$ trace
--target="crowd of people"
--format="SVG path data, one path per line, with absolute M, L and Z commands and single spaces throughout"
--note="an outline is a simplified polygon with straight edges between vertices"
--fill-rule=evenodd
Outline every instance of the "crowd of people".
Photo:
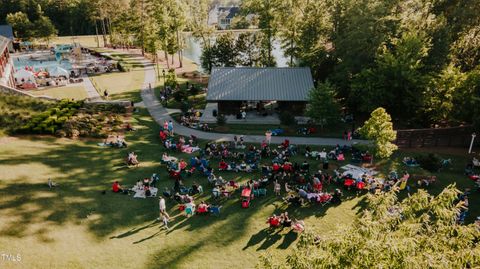
M 351 154 L 353 162 L 370 163 L 373 157 L 368 151 L 362 151 L 354 147 L 337 145 L 331 150 L 322 149 L 317 151 L 308 146 L 301 150 L 287 139 L 278 145 L 271 144 L 272 131 L 265 132 L 265 138 L 259 146 L 245 143 L 243 136 L 234 136 L 232 141 L 208 142 L 201 148 L 196 137 L 174 136 L 174 126 L 172 121 L 165 121 L 159 136 L 165 150 L 161 156 L 161 161 L 173 182 L 171 188 L 165 188 L 159 202 L 160 212 L 159 219 L 167 229 L 170 217 L 166 211 L 165 198 L 174 201 L 186 216 L 208 214 L 214 212 L 219 214 L 220 206 L 208 203 L 203 199 L 196 203 L 195 199 L 203 196 L 197 196 L 204 193 L 204 187 L 195 181 L 189 184 L 184 184 L 190 176 L 206 178 L 215 204 L 222 203 L 224 198 L 230 199 L 237 189 L 243 190 L 248 189 L 248 197 L 240 196 L 249 201 L 265 194 L 270 190 L 290 207 L 313 206 L 317 205 L 338 204 L 342 202 L 343 189 L 375 193 L 409 189 L 410 174 L 405 170 L 400 176 L 394 171 L 384 178 L 368 172 L 354 174 L 329 168 L 329 161 L 343 162 Z M 117 180 L 112 186 L 112 191 L 118 193 L 133 193 L 135 197 L 149 197 L 157 195 L 156 185 L 159 176 L 153 176 L 139 181 L 131 188 L 123 188 Z M 305 230 L 305 223 L 289 216 L 288 212 L 284 212 L 279 215 L 273 215 L 266 220 L 270 228 L 289 227 L 298 232 Z M 225 180 L 222 175 L 229 173 L 244 173 L 251 175 L 249 180 L 242 183 L 231 180 Z M 468 211 L 468 192 L 458 198 L 463 203 L 458 222 L 462 224 Z M 419 178 L 416 182 L 418 187 L 427 187 L 436 181 L 435 176 Z M 139 165 L 135 152 L 129 152 L 127 158 L 128 165 Z M 405 157 L 403 162 L 406 167 L 418 165 L 414 158 Z M 192 113 L 190 117 L 183 116 L 181 121 L 185 124 L 191 120 L 195 120 L 199 115 Z M 472 171 L 480 164 L 475 158 L 467 167 Z M 172 156 L 176 153 L 188 153 L 191 157 L 179 158 Z M 115 145 L 123 145 L 124 141 L 117 139 Z M 476 177 L 477 183 L 480 191 L 480 179 Z M 351 139 L 347 132 L 346 139 Z M 317 166 L 319 160 L 321 165 Z

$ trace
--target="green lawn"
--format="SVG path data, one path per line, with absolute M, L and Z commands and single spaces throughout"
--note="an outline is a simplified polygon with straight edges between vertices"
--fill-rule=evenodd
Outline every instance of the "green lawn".
M 94 86 L 102 97 L 104 90 L 108 91 L 110 100 L 130 100 L 136 102 L 141 101 L 140 96 L 137 94 L 140 90 L 142 85 L 144 81 L 144 70 L 137 69 L 127 72 L 105 73 L 105 74 L 89 76 Z
M 123 52 L 113 51 L 109 49 L 100 48 L 94 50 L 101 52 L 106 52 L 111 53 L 112 57 L 117 60 L 122 60 L 129 65 L 130 71 L 124 72 L 105 73 L 97 75 L 88 75 L 94 86 L 102 97 L 105 90 L 108 91 L 110 100 L 128 100 L 136 102 L 142 101 L 140 95 L 138 94 L 144 82 L 145 73 L 143 69 L 143 65 L 139 62 L 139 58 L 135 56 L 127 54 L 127 51 Z
M 97 40 L 95 35 L 91 35 L 87 36 L 61 36 L 53 38 L 50 42 L 50 45 L 55 44 L 70 44 L 73 42 L 80 43 L 82 46 L 87 47 L 97 47 Z M 98 37 L 100 47 L 104 46 L 103 38 L 100 34 Z
M 28 92 L 30 93 L 37 96 L 41 96 L 43 95 L 59 99 L 69 99 L 82 100 L 87 98 L 88 97 L 85 89 L 82 85 L 77 85 L 73 86 L 63 87 L 58 87 L 42 90 L 33 90 Z
M 204 109 L 206 105 L 206 93 L 200 93 L 200 94 L 188 96 L 188 101 L 191 106 L 195 109 Z M 175 98 L 169 98 L 168 102 L 167 103 L 167 108 L 176 109 L 181 109 L 181 103 L 173 99 Z
M 238 192 L 229 200 L 222 202 L 222 211 L 220 217 L 206 216 L 195 216 L 187 218 L 180 214 L 171 200 L 166 201 L 170 215 L 174 217 L 171 224 L 172 230 L 166 233 L 156 221 L 159 199 L 134 199 L 130 196 L 112 194 L 109 190 L 112 182 L 119 179 L 123 185 L 133 185 L 137 180 L 155 173 L 160 173 L 160 189 L 173 186 L 173 181 L 167 177 L 165 169 L 159 162 L 163 149 L 157 138 L 159 128 L 148 115 L 142 108 L 140 114 L 134 115 L 134 125 L 139 129 L 135 132 L 127 134 L 128 150 L 98 148 L 95 141 L 84 141 L 32 136 L 20 137 L 5 137 L 0 139 L 0 170 L 2 174 L 0 188 L 0 243 L 6 253 L 22 254 L 21 268 L 253 268 L 261 255 L 267 251 L 275 256 L 283 256 L 291 250 L 298 236 L 286 230 L 278 232 L 267 232 L 265 221 L 268 216 L 287 209 L 292 217 L 305 219 L 308 228 L 326 234 L 340 224 L 349 224 L 363 207 L 363 196 L 348 192 L 342 205 L 321 207 L 316 205 L 300 208 L 287 208 L 278 197 L 273 196 L 270 188 L 268 197 L 253 200 L 251 209 L 241 209 Z M 436 194 L 445 186 L 453 181 L 461 188 L 474 186 L 462 173 L 466 156 L 449 151 L 440 156 L 453 158 L 454 166 L 439 174 L 439 183 L 430 190 Z M 405 168 L 398 166 L 398 162 L 403 156 L 417 153 L 399 152 L 391 160 L 378 162 L 380 170 L 387 173 L 394 166 L 400 171 Z M 125 168 L 122 160 L 130 149 L 138 153 L 141 164 L 138 168 Z M 196 174 L 183 182 L 190 186 L 194 180 L 204 186 L 207 193 L 196 200 L 209 200 L 210 188 L 203 176 Z M 471 195 L 469 221 L 479 214 L 479 194 Z M 229 173 L 220 173 L 226 179 L 234 179 L 243 182 L 259 174 Z M 49 177 L 61 185 L 53 190 L 48 189 L 46 182 Z M 423 169 L 409 169 L 412 174 L 424 174 Z M 185 154 L 175 154 L 179 158 L 190 158 Z M 298 156 L 293 161 L 303 161 L 304 157 Z M 10 263 L 5 268 L 16 268 Z M 321 164 L 311 161 L 314 167 Z M 339 165 L 333 162 L 331 168 Z M 104 196 L 101 190 L 108 190 Z

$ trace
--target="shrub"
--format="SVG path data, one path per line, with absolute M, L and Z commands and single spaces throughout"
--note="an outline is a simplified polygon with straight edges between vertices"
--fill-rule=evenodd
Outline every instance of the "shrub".
M 190 90 L 190 94 L 193 95 L 197 95 L 200 91 L 200 87 L 198 86 L 192 85 L 192 88 Z
M 183 113 L 189 112 L 187 111 L 190 109 L 191 105 L 189 102 L 185 101 L 181 103 L 180 108 Z
M 431 153 L 427 155 L 421 155 L 416 157 L 416 159 L 419 163 L 422 168 L 430 172 L 437 172 L 440 168 L 441 167 L 440 158 L 435 154 Z
M 180 90 L 178 91 L 177 91 L 173 93 L 173 97 L 175 101 L 180 102 L 188 97 L 188 93 L 184 90 Z
M 66 137 L 67 135 L 65 131 L 61 129 L 60 129 L 56 131 L 55 134 L 57 137 Z
M 291 125 L 295 124 L 295 120 L 294 116 L 290 113 L 286 112 L 281 112 L 279 118 L 280 118 L 280 122 L 284 125 Z
M 174 69 L 169 69 L 166 75 L 165 80 L 165 86 L 168 86 L 174 89 L 176 88 L 178 84 L 176 76 L 175 71 Z
M 222 114 L 221 114 L 217 116 L 217 124 L 220 126 L 222 126 L 226 124 L 226 117 Z

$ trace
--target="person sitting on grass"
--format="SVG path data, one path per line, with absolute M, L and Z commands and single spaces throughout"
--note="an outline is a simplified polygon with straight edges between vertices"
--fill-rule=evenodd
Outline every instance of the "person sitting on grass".
M 127 144 L 125 140 L 123 140 L 125 139 L 119 136 L 117 136 L 115 145 L 119 148 L 127 147 Z
M 179 167 L 180 171 L 184 171 L 186 169 L 187 165 L 187 164 L 182 158 L 179 163 Z
M 274 183 L 274 191 L 275 195 L 279 196 L 281 191 L 281 187 L 280 183 L 278 183 L 277 179 Z
M 57 186 L 57 184 L 50 179 L 52 178 L 48 178 L 48 184 L 49 188 L 52 188 Z
M 268 218 L 266 223 L 268 223 L 270 228 L 276 228 L 280 226 L 280 220 L 274 213 L 272 216 Z
M 197 212 L 197 213 L 201 214 L 205 214 L 209 212 L 210 205 L 209 205 L 203 201 L 198 205 Z
M 162 141 L 163 141 L 167 140 L 168 136 L 168 133 L 166 131 L 162 130 L 159 132 L 159 136 L 161 140 Z
M 296 232 L 300 233 L 303 232 L 305 228 L 305 224 L 303 220 L 299 220 L 295 219 L 294 220 L 292 223 L 292 229 Z
M 213 198 L 217 199 L 218 198 L 220 197 L 221 193 L 219 186 L 214 186 L 214 188 L 212 190 L 212 194 Z
M 137 159 L 137 155 L 133 152 L 130 152 L 127 157 L 127 165 L 136 165 L 136 167 L 139 163 Z
M 135 131 L 134 127 L 130 124 L 132 123 L 127 123 L 125 128 L 127 132 L 128 131 Z
M 291 227 L 292 224 L 292 220 L 289 218 L 288 213 L 289 212 L 285 212 L 281 214 L 280 218 L 280 222 L 283 227 Z
M 228 168 L 228 164 L 222 159 L 219 164 L 219 170 L 222 171 L 226 171 Z
M 112 186 L 112 191 L 115 193 L 123 193 L 124 191 L 122 187 L 121 186 L 118 181 L 115 181 Z

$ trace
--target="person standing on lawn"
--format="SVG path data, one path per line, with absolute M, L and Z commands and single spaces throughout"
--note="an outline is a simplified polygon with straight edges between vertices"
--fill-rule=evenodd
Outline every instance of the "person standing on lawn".
M 171 135 L 173 136 L 174 135 L 173 130 L 173 123 L 171 119 L 168 123 L 168 130 L 170 134 Z
M 265 133 L 266 139 L 266 141 L 268 145 L 270 145 L 272 136 L 272 132 L 269 130 Z

